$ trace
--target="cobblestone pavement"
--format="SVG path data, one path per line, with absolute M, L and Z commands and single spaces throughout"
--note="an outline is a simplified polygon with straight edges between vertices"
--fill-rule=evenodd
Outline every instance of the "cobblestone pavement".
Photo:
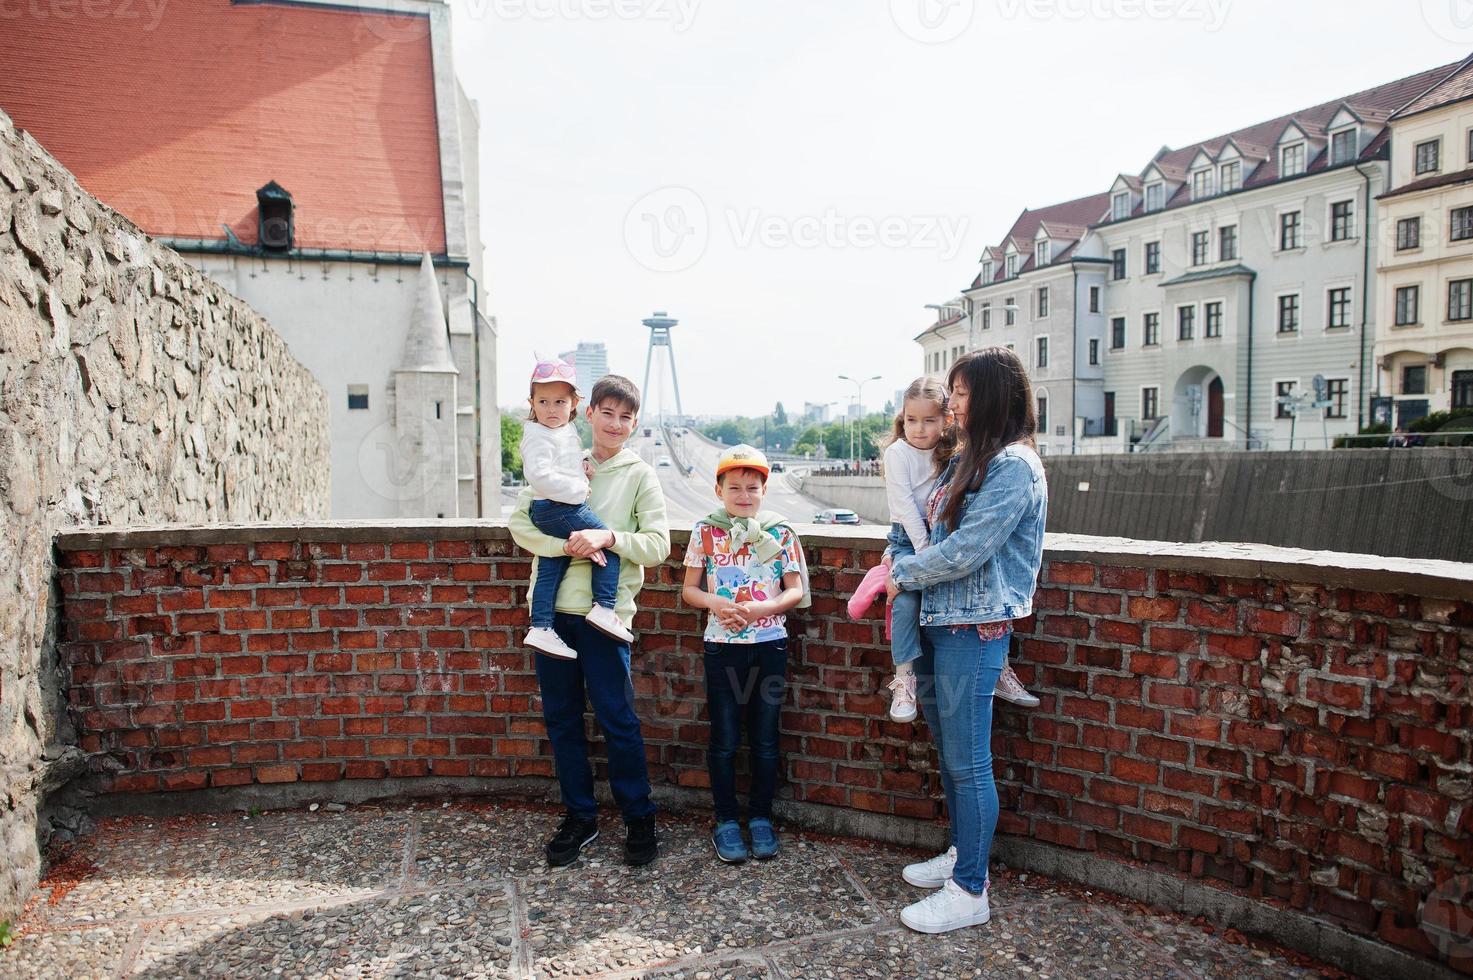
M 1035 977 L 1308 977 L 1338 974 L 1285 951 L 1255 946 L 1186 919 L 1040 876 L 994 869 L 990 924 L 937 937 L 918 936 L 898 924 L 899 910 L 924 894 L 901 881 L 900 868 L 920 854 L 843 838 L 784 834 L 782 854 L 770 863 L 724 866 L 713 858 L 702 818 L 662 817 L 662 857 L 644 870 L 622 865 L 622 824 L 605 813 L 604 832 L 569 869 L 547 869 L 541 843 L 555 829 L 557 813 L 535 804 L 423 804 L 167 818 L 110 818 L 56 865 L 19 920 L 14 946 L 0 953 L 0 977 L 431 977 L 852 977 L 1024 976 Z

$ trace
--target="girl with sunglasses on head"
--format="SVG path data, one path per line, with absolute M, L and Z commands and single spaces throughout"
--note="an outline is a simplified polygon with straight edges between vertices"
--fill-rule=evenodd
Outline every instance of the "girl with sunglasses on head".
M 579 530 L 608 530 L 587 504 L 592 470 L 573 422 L 578 403 L 575 368 L 566 361 L 540 357 L 531 377 L 529 411 L 521 444 L 524 473 L 533 496 L 528 515 L 539 532 L 564 539 Z M 573 559 L 566 556 L 537 558 L 537 572 L 533 588 L 530 629 L 525 644 L 555 658 L 577 659 L 577 652 L 562 639 L 554 629 L 556 593 Z M 593 552 L 591 581 L 594 603 L 585 620 L 598 630 L 627 644 L 634 638 L 615 613 L 620 559 L 608 551 Z

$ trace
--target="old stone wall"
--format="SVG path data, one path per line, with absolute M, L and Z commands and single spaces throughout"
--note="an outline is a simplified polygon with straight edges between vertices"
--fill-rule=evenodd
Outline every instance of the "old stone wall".
M 1150 900 L 1187 909 L 1205 885 L 1252 903 L 1257 913 L 1235 921 L 1326 957 L 1332 935 L 1362 943 L 1347 962 L 1364 975 L 1414 975 L 1371 968 L 1370 945 L 1431 963 L 1467 957 L 1427 928 L 1455 911 L 1473 871 L 1473 747 L 1468 680 L 1473 668 L 1473 566 L 1243 546 L 1175 545 L 1050 535 L 1033 616 L 1017 624 L 1012 662 L 1043 703 L 1031 711 L 1000 705 L 994 736 L 1005 848 L 1051 850 L 1058 870 L 1124 862 L 1162 874 Z M 59 536 L 69 694 L 95 793 L 162 798 L 300 789 L 320 799 L 365 781 L 426 781 L 442 792 L 461 781 L 552 776 L 531 653 L 522 645 L 530 564 L 498 525 L 425 522 L 420 524 L 76 531 Z M 868 834 L 881 825 L 913 842 L 943 814 L 937 758 L 924 726 L 890 723 L 883 689 L 893 670 L 878 607 L 862 622 L 848 619 L 845 601 L 885 546 L 877 528 L 802 528 L 814 595 L 812 607 L 790 617 L 789 699 L 782 716 L 783 804 Z M 685 533 L 677 531 L 674 557 L 648 574 L 637 618 L 633 684 L 656 789 L 707 787 L 701 617 L 679 601 Z
M 9 917 L 37 878 L 38 803 L 46 791 L 76 771 L 75 736 L 67 730 L 56 663 L 53 541 L 56 530 L 81 525 L 300 519 L 327 514 L 330 475 L 325 394 L 262 318 L 173 253 L 151 242 L 133 224 L 90 196 L 58 162 L 0 111 L 0 518 L 0 870 L 0 920 Z

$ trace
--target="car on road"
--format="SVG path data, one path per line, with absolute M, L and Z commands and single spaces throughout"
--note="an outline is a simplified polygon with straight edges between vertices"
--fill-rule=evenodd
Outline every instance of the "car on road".
M 647 437 L 651 436 L 653 430 L 649 427 L 645 427 L 643 431 L 643 436 Z
M 820 524 L 832 524 L 859 525 L 861 521 L 857 513 L 851 510 L 834 508 L 821 511 L 815 515 L 813 523 Z
M 662 440 L 657 436 L 654 440 L 654 445 L 658 447 L 663 445 Z
M 658 458 L 657 465 L 659 467 L 670 467 L 673 465 L 669 456 L 662 455 Z

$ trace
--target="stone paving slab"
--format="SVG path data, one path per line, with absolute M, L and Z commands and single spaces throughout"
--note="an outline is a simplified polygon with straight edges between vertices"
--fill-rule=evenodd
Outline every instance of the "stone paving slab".
M 897 922 L 900 909 L 923 895 L 899 878 L 901 866 L 922 856 L 909 850 L 817 835 L 783 834 L 783 852 L 772 862 L 722 865 L 711 852 L 704 818 L 662 817 L 660 860 L 636 870 L 622 864 L 623 827 L 615 815 L 603 815 L 603 835 L 570 868 L 547 869 L 540 852 L 560 815 L 544 805 L 420 803 L 412 804 L 146 820 L 134 817 L 104 820 L 96 834 L 79 842 L 51 872 L 17 924 L 18 940 L 0 955 L 0 978 L 347 977 L 679 978 L 966 977 L 1304 978 L 1341 975 L 1295 954 L 1227 939 L 1187 919 L 1052 879 L 994 868 L 990 924 L 933 938 L 912 933 Z

